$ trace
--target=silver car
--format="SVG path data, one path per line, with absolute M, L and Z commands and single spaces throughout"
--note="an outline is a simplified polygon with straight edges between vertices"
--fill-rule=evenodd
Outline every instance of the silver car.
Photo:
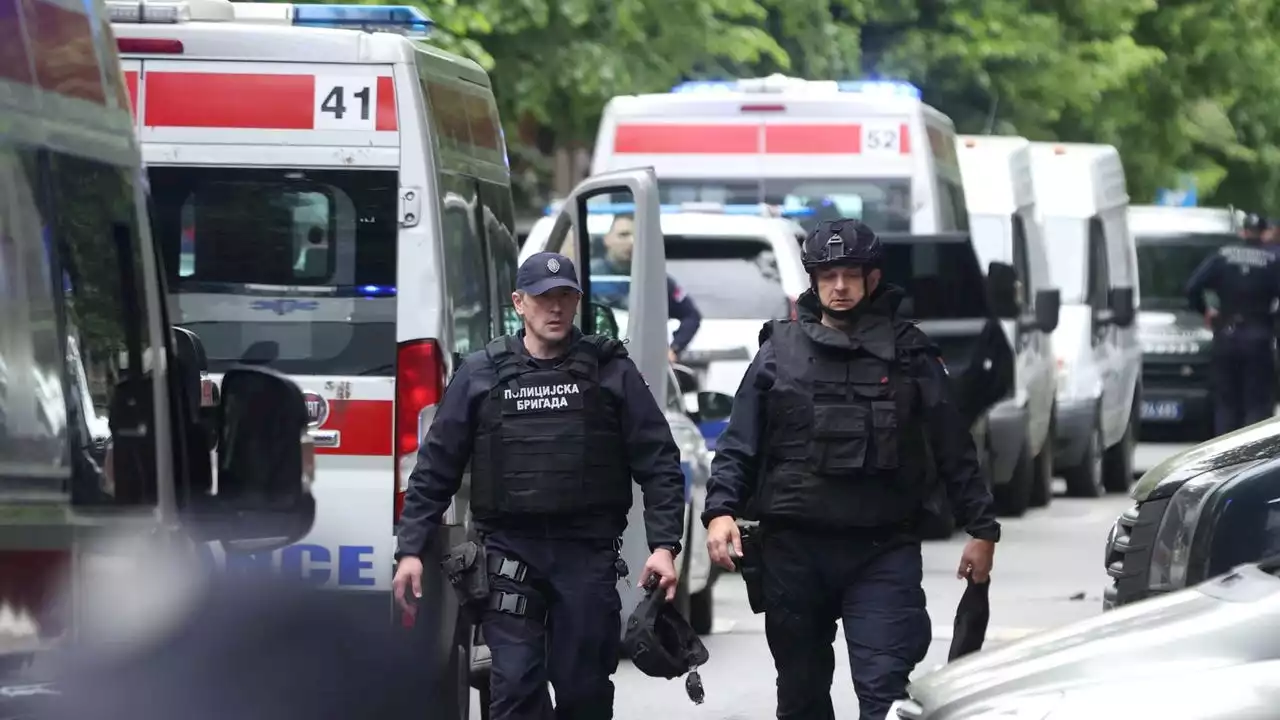
M 1091 720 L 1108 717 L 1207 720 L 1276 718 L 1280 702 L 1280 565 L 1279 557 L 1257 564 L 1241 565 L 1227 574 L 1194 587 L 1113 610 L 1105 614 L 969 656 L 921 678 L 909 685 L 909 698 L 893 705 L 889 720 Z

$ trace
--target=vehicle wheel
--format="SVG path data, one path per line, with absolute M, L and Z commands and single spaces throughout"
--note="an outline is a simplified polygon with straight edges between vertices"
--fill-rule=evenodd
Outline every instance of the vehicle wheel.
M 690 601 L 690 623 L 697 635 L 708 635 L 712 632 L 714 620 L 714 610 L 713 587 L 710 583 L 705 589 L 691 596 Z
M 1064 471 L 1068 495 L 1074 497 L 1096 498 L 1102 496 L 1105 492 L 1103 481 L 1103 443 L 1100 425 L 1096 424 L 1085 451 L 1082 464 Z
M 997 512 L 1002 515 L 1016 517 L 1024 515 L 1030 504 L 1034 479 L 1034 468 L 1028 442 L 1024 441 L 1011 477 L 1008 483 L 995 486 L 993 494 L 995 499 Z
M 1031 507 L 1046 507 L 1052 502 L 1053 496 L 1055 423 L 1051 420 L 1050 427 L 1040 453 L 1035 457 L 1033 463 L 1034 468 L 1030 500 Z
M 1102 475 L 1105 489 L 1109 492 L 1116 493 L 1126 492 L 1133 483 L 1133 458 L 1135 447 L 1134 436 L 1134 422 L 1132 417 L 1121 440 L 1114 446 L 1106 450 L 1104 454 Z

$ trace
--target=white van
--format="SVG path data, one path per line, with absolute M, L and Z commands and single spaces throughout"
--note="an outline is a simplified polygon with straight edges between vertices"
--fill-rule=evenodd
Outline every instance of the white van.
M 940 233 L 967 229 L 968 222 L 956 153 L 954 124 L 946 115 L 922 101 L 919 89 L 907 83 L 883 81 L 813 81 L 779 75 L 723 82 L 687 81 L 667 93 L 614 97 L 604 108 L 592 160 L 592 173 L 637 166 L 652 166 L 659 177 L 663 203 L 710 202 L 729 205 L 767 203 L 790 209 L 811 208 L 817 212 L 800 220 L 806 228 L 827 217 L 859 217 L 878 232 Z
M 1140 291 L 1135 244 L 1128 227 L 1128 197 L 1122 159 L 1114 146 L 1064 143 L 1032 143 L 1032 167 L 1039 217 L 1044 233 L 1053 284 L 1060 288 L 1062 304 L 1060 323 L 1052 338 L 1058 371 L 1057 394 L 1055 465 L 1066 478 L 1068 495 L 1094 497 L 1106 491 L 1122 492 L 1131 484 L 1136 430 L 1141 400 L 1141 352 L 1135 320 Z
M 1030 142 L 1020 137 L 960 136 L 958 151 L 968 209 L 973 244 L 984 269 L 993 261 L 1011 265 L 1016 272 L 1021 317 L 1002 319 L 1002 326 L 1015 354 L 1015 395 L 995 406 L 990 414 L 989 444 L 991 448 L 994 490 L 998 508 L 1005 514 L 1020 515 L 1030 506 L 1043 506 L 1052 499 L 1054 452 L 1053 427 L 1056 381 L 1052 336 L 1057 320 L 1058 292 L 1052 286 L 1045 246 L 1036 215 L 1036 196 L 1031 173 Z M 1038 321 L 1038 313 L 1054 321 L 1047 324 Z

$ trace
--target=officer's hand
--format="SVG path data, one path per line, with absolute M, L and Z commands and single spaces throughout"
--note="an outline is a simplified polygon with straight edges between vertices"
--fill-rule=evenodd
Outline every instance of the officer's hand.
M 413 556 L 403 556 L 399 562 L 392 582 L 393 594 L 395 601 L 400 608 L 411 616 L 416 616 L 417 604 L 406 597 L 407 589 L 411 588 L 413 600 L 421 599 L 422 593 L 422 585 L 423 565 L 419 557 Z
M 988 540 L 974 539 L 969 540 L 964 546 L 957 574 L 958 579 L 971 578 L 976 583 L 982 584 L 987 582 L 993 565 L 995 543 Z
M 674 600 L 676 594 L 678 577 L 674 564 L 674 557 L 669 549 L 660 548 L 653 552 L 646 562 L 641 576 L 646 581 L 651 577 L 656 575 L 659 579 L 659 587 L 666 591 L 666 599 L 670 601 Z
M 708 527 L 707 546 L 711 561 L 729 571 L 735 571 L 735 564 L 730 553 L 730 547 L 738 559 L 743 557 L 742 543 L 740 530 L 732 516 L 720 516 L 712 520 Z

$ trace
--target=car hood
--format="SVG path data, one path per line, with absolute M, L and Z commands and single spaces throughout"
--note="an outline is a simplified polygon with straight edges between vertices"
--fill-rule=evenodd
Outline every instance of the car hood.
M 1202 316 L 1190 310 L 1143 310 L 1138 313 L 1138 327 L 1141 335 L 1183 334 L 1208 335 L 1211 339 L 1211 333 L 1207 330 Z
M 955 711 L 1004 699 L 1010 695 L 1041 695 L 1075 690 L 1099 684 L 1206 671 L 1280 657 L 1280 580 L 1250 564 L 1196 587 L 1120 608 L 1090 619 L 1045 632 L 963 658 L 911 683 L 910 696 L 928 710 L 929 717 L 949 717 Z
M 1275 417 L 1219 437 L 1169 457 L 1143 475 L 1131 491 L 1131 497 L 1138 502 L 1157 499 L 1172 493 L 1184 482 L 1203 473 L 1232 465 L 1280 456 L 1280 417 Z

